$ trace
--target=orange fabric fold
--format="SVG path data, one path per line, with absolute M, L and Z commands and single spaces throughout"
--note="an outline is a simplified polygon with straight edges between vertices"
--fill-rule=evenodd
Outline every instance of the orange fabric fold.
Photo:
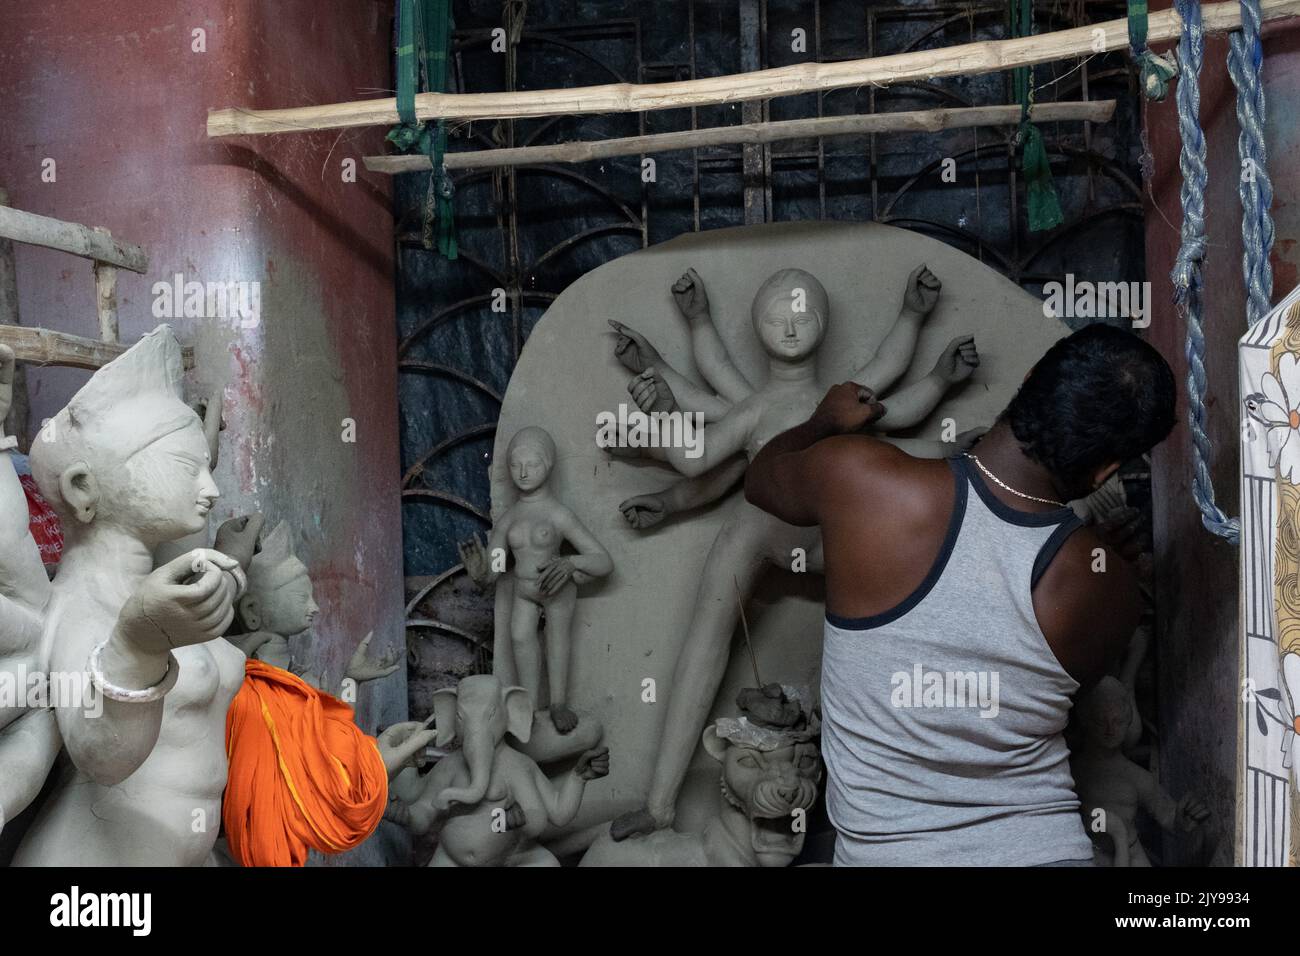
M 289 672 L 250 658 L 246 661 L 245 678 L 227 713 L 226 737 L 229 771 L 223 803 L 223 820 L 232 857 L 244 866 L 304 866 L 310 848 L 332 855 L 360 845 L 378 825 L 387 806 L 387 772 L 375 741 L 356 726 L 350 706 L 316 689 Z

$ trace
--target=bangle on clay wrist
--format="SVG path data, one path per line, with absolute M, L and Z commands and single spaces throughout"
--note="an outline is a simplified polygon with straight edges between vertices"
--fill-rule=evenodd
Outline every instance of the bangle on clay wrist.
M 108 642 L 107 638 L 95 646 L 88 659 L 87 668 L 92 684 L 109 699 L 129 703 L 147 703 L 160 700 L 174 687 L 179 675 L 179 665 L 172 651 L 168 651 L 166 672 L 156 684 L 142 689 L 129 689 L 120 687 L 109 682 L 103 672 L 100 660 L 101 655 Z

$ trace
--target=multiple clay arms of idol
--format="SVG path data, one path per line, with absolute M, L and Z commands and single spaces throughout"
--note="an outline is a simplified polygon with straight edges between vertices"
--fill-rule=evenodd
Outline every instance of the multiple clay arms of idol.
M 755 385 L 738 369 L 715 326 L 703 280 L 691 269 L 672 286 L 673 300 L 688 326 L 694 361 L 708 385 L 699 385 L 670 367 L 643 335 L 616 321 L 615 357 L 633 374 L 627 388 L 640 409 L 648 413 L 681 410 L 701 413 L 707 422 L 706 439 L 694 455 L 681 446 L 630 450 L 665 461 L 686 479 L 658 493 L 629 498 L 619 508 L 631 526 L 646 529 L 671 514 L 722 499 L 742 477 L 749 461 L 768 440 L 809 418 L 830 384 L 817 379 L 817 355 L 830 321 L 829 298 L 819 279 L 802 269 L 781 269 L 759 286 L 751 307 L 752 329 L 767 355 L 766 381 Z M 668 695 L 667 711 L 645 808 L 618 817 L 610 831 L 616 840 L 671 825 L 677 796 L 725 671 L 742 600 L 749 598 L 768 555 L 804 550 L 810 570 L 821 571 L 820 539 L 815 529 L 796 528 L 780 521 L 733 495 L 703 569 Z M 849 378 L 882 396 L 886 411 L 873 427 L 883 433 L 921 424 L 951 387 L 969 379 L 980 362 L 972 335 L 953 338 L 925 377 L 891 392 L 911 364 L 922 325 L 938 301 L 942 283 L 922 264 L 908 276 L 899 314 L 873 357 Z M 889 439 L 914 454 L 937 457 L 964 451 L 983 429 L 970 429 L 951 442 Z M 617 455 L 627 453 L 599 437 L 598 442 Z
M 437 746 L 443 749 L 459 738 L 461 747 L 439 760 L 405 801 L 392 801 L 386 816 L 422 835 L 440 821 L 442 825 L 431 866 L 535 866 L 558 865 L 556 858 L 537 841 L 547 827 L 564 827 L 578 814 L 586 784 L 609 773 L 609 748 L 601 747 L 584 751 L 558 782 L 548 777 L 534 760 L 506 741 L 507 732 L 520 744 L 528 744 L 534 723 L 533 703 L 526 688 L 504 685 L 496 675 L 477 675 L 463 678 L 457 686 L 434 693 L 434 715 L 438 731 Z
M 610 555 L 567 506 L 556 497 L 550 480 L 556 463 L 556 446 L 550 434 L 540 427 L 524 427 L 511 438 L 507 450 L 509 473 L 519 496 L 495 521 L 485 545 L 477 536 L 460 544 L 459 549 L 467 573 L 481 588 L 494 584 L 510 587 L 509 624 L 511 660 L 494 660 L 494 672 L 506 682 L 523 686 L 532 701 L 540 701 L 539 619 L 544 612 L 549 718 L 560 735 L 572 732 L 580 720 L 569 704 L 572 628 L 578 586 L 611 573 L 613 566 Z M 577 553 L 561 553 L 566 544 Z

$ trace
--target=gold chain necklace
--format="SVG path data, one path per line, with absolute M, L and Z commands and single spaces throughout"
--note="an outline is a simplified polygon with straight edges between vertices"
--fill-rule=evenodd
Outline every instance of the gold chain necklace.
M 1065 502 L 1029 495 L 1009 486 L 990 471 L 979 459 L 975 454 L 966 451 L 965 455 L 975 463 L 981 472 L 1003 489 L 1021 498 L 1058 507 L 1066 507 Z

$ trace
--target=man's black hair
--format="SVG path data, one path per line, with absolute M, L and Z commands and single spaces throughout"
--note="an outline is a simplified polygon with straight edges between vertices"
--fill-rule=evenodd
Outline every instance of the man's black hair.
M 1053 345 L 1032 370 L 1003 414 L 1026 456 L 1046 468 L 1070 490 L 1086 492 L 1096 471 L 1109 463 L 1126 461 L 1145 452 L 1166 437 L 1174 425 L 1176 395 L 1173 371 L 1156 349 L 1129 331 L 1100 323 L 1088 325 Z

